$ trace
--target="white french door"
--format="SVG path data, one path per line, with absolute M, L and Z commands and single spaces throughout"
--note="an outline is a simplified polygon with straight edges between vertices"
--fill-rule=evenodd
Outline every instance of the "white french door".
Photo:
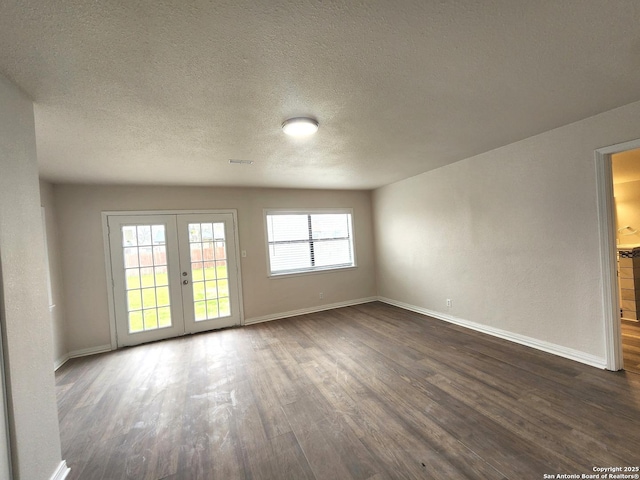
M 107 215 L 117 347 L 128 346 L 193 333 L 241 324 L 238 270 L 234 218 L 232 213 L 212 213 L 208 214 L 177 214 Z

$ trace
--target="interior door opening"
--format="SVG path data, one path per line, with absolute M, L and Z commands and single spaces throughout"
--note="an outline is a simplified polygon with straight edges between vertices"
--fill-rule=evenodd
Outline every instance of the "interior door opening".
M 624 370 L 635 373 L 640 373 L 640 161 L 640 139 L 596 150 L 596 180 L 598 191 L 598 207 L 601 253 L 603 311 L 605 327 L 604 334 L 606 368 L 610 370 Z
M 234 211 L 209 213 L 150 213 L 124 214 L 120 212 L 106 214 L 108 273 L 110 277 L 112 309 L 112 326 L 115 331 L 115 346 L 121 347 L 242 324 L 242 316 L 237 235 Z
M 640 148 L 617 153 L 611 155 L 613 190 L 613 204 L 615 209 L 617 273 L 618 283 L 618 297 L 621 327 L 621 341 L 623 361 L 623 368 L 627 371 L 640 374 L 640 212 Z

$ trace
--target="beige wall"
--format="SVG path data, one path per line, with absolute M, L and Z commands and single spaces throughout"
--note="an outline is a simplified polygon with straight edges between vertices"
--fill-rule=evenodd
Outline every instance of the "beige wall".
M 232 188 L 92 186 L 54 185 L 54 194 L 58 215 L 66 313 L 67 345 L 71 353 L 110 344 L 110 337 L 101 216 L 101 211 L 237 209 L 238 213 L 240 249 L 247 251 L 247 257 L 241 259 L 245 318 L 247 322 L 262 317 L 287 312 L 371 297 L 376 295 L 371 214 L 371 193 L 361 191 L 333 191 Z M 268 279 L 263 214 L 264 208 L 317 208 L 321 207 L 349 207 L 354 209 L 354 222 L 358 268 L 339 272 L 331 272 L 284 278 Z M 319 299 L 319 292 L 324 292 L 324 300 Z
M 66 360 L 67 356 L 64 306 L 61 270 L 59 251 L 57 213 L 53 193 L 53 184 L 40 180 L 40 186 L 41 204 L 45 211 L 46 229 L 46 236 L 51 286 L 52 300 L 54 307 L 50 308 L 52 330 L 53 336 L 53 360 L 56 367 L 60 365 Z
M 626 229 L 618 232 L 617 240 L 619 244 L 625 244 L 640 245 L 640 181 L 633 181 L 624 183 L 614 184 L 614 193 L 616 204 L 616 210 L 617 224 L 619 228 L 629 226 L 632 230 Z M 640 170 L 640 161 L 638 167 Z
M 381 296 L 539 341 L 582 352 L 604 363 L 604 332 L 594 153 L 597 148 L 640 138 L 640 106 L 638 102 L 376 190 L 373 195 L 378 291 Z M 446 298 L 452 298 L 452 308 L 446 308 Z
M 33 110 L 32 102 L 4 78 L 0 77 L 0 190 L 0 256 L 1 272 L 0 283 L 2 300 L 0 308 L 8 389 L 9 420 L 14 474 L 16 479 L 31 480 L 49 479 L 60 464 L 60 446 L 52 358 L 52 332 L 49 318 L 44 259 L 44 242 L 41 216 Z

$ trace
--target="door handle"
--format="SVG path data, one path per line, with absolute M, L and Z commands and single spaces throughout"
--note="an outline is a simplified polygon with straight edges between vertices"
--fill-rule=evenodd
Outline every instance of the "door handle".
M 184 279 L 182 283 L 184 284 L 182 285 L 186 285 L 190 282 L 189 281 L 185 279 L 185 281 Z

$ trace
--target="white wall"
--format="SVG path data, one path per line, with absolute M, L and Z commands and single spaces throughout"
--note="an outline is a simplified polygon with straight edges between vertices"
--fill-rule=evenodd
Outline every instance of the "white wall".
M 5 361 L 8 387 L 8 401 L 14 474 L 16 479 L 29 480 L 49 479 L 59 465 L 61 457 L 52 358 L 52 333 L 49 318 L 44 259 L 44 244 L 41 216 L 33 110 L 32 102 L 4 78 L 0 77 L 0 256 L 1 271 L 0 283 L 3 302 L 0 308 L 3 333 Z
M 148 187 L 53 185 L 57 212 L 66 312 L 67 346 L 72 355 L 83 350 L 101 347 L 110 343 L 108 308 L 101 219 L 101 211 L 136 210 L 176 210 L 233 208 L 238 210 L 240 248 L 247 251 L 247 257 L 241 259 L 245 320 L 249 322 L 276 314 L 376 296 L 371 214 L 371 193 L 362 191 L 335 191 L 233 188 Z M 268 278 L 263 213 L 264 208 L 317 208 L 321 207 L 350 207 L 354 209 L 354 222 L 358 268 L 350 270 L 284 278 Z M 324 292 L 324 300 L 319 299 L 319 292 Z
M 547 344 L 576 357 L 604 366 L 604 330 L 596 192 L 594 149 L 640 138 L 640 106 L 637 102 L 376 190 L 373 196 L 378 292 L 382 297 L 478 324 L 482 326 Z M 446 308 L 446 298 L 452 299 L 452 308 Z
M 51 286 L 53 308 L 50 308 L 51 321 L 53 337 L 53 360 L 56 368 L 66 360 L 68 353 L 66 345 L 66 339 L 64 305 L 61 265 L 60 265 L 58 224 L 56 207 L 53 192 L 53 184 L 40 180 L 40 186 L 41 204 L 45 211 L 46 229 L 46 235 Z

